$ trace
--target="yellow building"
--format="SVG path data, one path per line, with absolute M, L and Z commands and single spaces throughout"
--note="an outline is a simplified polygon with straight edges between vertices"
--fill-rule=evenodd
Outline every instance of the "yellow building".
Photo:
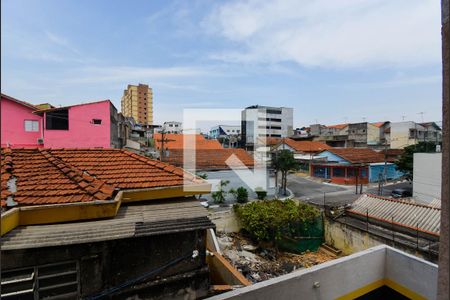
M 121 108 L 122 114 L 126 117 L 133 117 L 137 123 L 144 125 L 153 125 L 153 96 L 152 89 L 148 85 L 144 84 L 140 84 L 138 85 L 128 85 L 127 89 L 125 90 L 121 100 Z

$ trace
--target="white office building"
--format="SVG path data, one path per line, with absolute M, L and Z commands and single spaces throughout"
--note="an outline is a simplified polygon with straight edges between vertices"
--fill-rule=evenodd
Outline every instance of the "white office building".
M 246 149 L 253 150 L 257 147 L 266 145 L 266 141 L 270 138 L 281 138 L 288 137 L 293 135 L 293 108 L 279 107 L 272 107 L 255 105 L 248 107 L 242 111 L 241 139 Z

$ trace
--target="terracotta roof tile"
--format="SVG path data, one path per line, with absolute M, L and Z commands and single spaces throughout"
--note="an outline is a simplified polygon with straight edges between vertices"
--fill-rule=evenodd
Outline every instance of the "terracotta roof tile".
M 185 184 L 183 175 L 193 183 L 200 183 L 204 181 L 181 169 L 163 162 L 155 161 L 128 151 L 115 149 L 17 149 L 2 148 L 1 155 L 1 194 L 2 206 L 6 205 L 7 196 L 12 196 L 14 201 L 19 205 L 65 203 L 112 199 L 116 189 L 130 189 L 178 186 Z M 10 191 L 7 184 L 10 179 L 15 179 L 16 191 Z
M 225 162 L 234 154 L 245 166 L 250 167 L 254 167 L 254 162 L 253 157 L 249 154 L 243 149 L 219 149 L 215 150 L 205 149 L 196 150 L 196 170 L 211 170 L 226 169 L 230 169 L 230 166 Z M 167 157 L 163 159 L 171 164 L 178 166 L 183 166 L 183 150 L 170 150 Z
M 343 158 L 351 163 L 369 163 L 384 162 L 384 154 L 375 151 L 371 149 L 365 148 L 333 148 L 326 150 L 330 152 Z
M 185 137 L 193 137 L 195 140 L 196 146 L 195 144 L 196 149 L 223 149 L 220 143 L 216 140 L 209 140 L 205 139 L 202 135 L 198 134 L 194 135 L 178 134 L 164 134 L 164 148 L 169 150 L 174 149 L 185 149 L 184 141 Z M 157 149 L 161 149 L 162 143 L 162 135 L 158 133 L 154 134 L 155 146 Z
M 297 152 L 315 153 L 318 152 L 332 148 L 332 147 L 324 143 L 319 142 L 315 141 L 296 141 L 289 138 L 285 138 L 282 142 L 283 142 L 293 149 Z

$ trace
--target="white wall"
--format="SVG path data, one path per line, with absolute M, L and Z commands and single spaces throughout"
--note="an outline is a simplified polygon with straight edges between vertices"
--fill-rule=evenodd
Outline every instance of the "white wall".
M 413 183 L 413 197 L 417 200 L 422 202 L 429 203 L 435 199 L 441 199 L 441 177 L 442 155 L 441 153 L 415 153 L 414 156 Z

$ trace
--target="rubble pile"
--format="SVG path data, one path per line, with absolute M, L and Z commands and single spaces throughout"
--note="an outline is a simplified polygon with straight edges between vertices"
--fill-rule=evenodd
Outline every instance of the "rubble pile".
M 235 266 L 247 279 L 254 283 L 262 281 L 292 272 L 296 270 L 313 266 L 336 258 L 333 254 L 321 249 L 316 252 L 306 252 L 302 254 L 296 254 L 278 251 L 278 256 L 274 249 L 259 247 L 254 245 L 252 241 L 239 234 L 234 233 L 218 234 L 218 242 L 225 258 L 229 260 L 231 264 Z

